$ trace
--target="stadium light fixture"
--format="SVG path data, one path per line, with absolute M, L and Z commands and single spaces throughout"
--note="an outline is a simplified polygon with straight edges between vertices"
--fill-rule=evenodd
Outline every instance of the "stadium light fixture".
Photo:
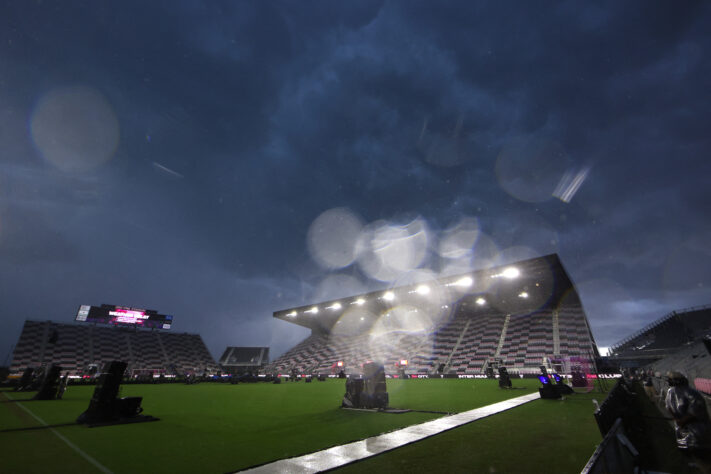
M 473 280 L 472 278 L 467 276 L 468 277 L 463 277 L 453 283 L 454 286 L 461 287 L 469 287 L 473 284 Z
M 417 287 L 416 292 L 421 295 L 426 295 L 430 293 L 430 288 L 426 285 L 421 285 Z
M 328 307 L 327 308 L 327 309 L 338 310 L 342 308 L 341 304 L 338 302 L 337 302 L 332 305 Z
M 477 298 L 476 301 L 475 301 L 477 305 L 482 306 L 486 304 L 486 300 L 484 298 L 481 297 Z
M 520 272 L 518 268 L 513 267 L 509 267 L 503 271 L 501 275 L 506 278 L 509 279 L 514 279 L 520 276 Z
M 389 291 L 383 294 L 382 298 L 387 301 L 393 301 L 395 298 L 395 296 L 393 292 Z
M 514 267 L 509 267 L 505 269 L 500 273 L 495 274 L 491 275 L 491 278 L 498 278 L 503 277 L 509 279 L 514 279 L 520 276 L 520 271 L 518 268 Z
M 366 300 L 362 298 L 359 298 L 355 301 L 351 302 L 351 304 L 355 304 L 359 306 L 362 306 L 365 302 Z
M 518 296 L 521 298 L 528 298 L 528 293 L 524 291 L 525 292 L 521 292 Z
M 297 312 L 296 311 L 292 311 L 292 312 L 286 314 L 286 316 L 290 317 L 294 317 L 297 316 Z
M 316 314 L 320 311 L 319 310 L 317 306 L 315 306 L 310 309 L 311 310 L 304 311 L 304 313 L 309 313 Z

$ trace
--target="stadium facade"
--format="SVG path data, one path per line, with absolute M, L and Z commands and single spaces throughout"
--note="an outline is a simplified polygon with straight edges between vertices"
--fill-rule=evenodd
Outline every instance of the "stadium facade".
M 78 323 L 74 324 L 26 320 L 14 352 L 10 372 L 19 372 L 28 367 L 39 367 L 56 364 L 72 375 L 80 375 L 91 371 L 92 366 L 100 370 L 107 361 L 120 360 L 127 362 L 129 373 L 176 374 L 194 373 L 201 374 L 217 370 L 217 366 L 199 334 L 175 333 L 149 330 Z
M 591 371 L 599 354 L 577 291 L 557 255 L 553 254 L 505 265 L 479 270 L 468 273 L 310 305 L 276 311 L 273 317 L 312 329 L 310 336 L 270 364 L 269 371 L 285 373 L 294 369 L 306 373 L 323 373 L 339 371 L 356 371 L 366 361 L 382 361 L 388 373 L 482 375 L 490 367 L 506 366 L 511 373 L 534 374 L 543 364 L 561 372 L 576 370 Z

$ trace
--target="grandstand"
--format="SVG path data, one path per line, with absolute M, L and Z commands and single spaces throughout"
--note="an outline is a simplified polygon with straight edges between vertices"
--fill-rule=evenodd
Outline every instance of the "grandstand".
M 681 371 L 688 379 L 693 386 L 707 394 L 711 394 L 711 390 L 706 386 L 699 386 L 698 381 L 706 382 L 711 381 L 711 357 L 708 348 L 711 348 L 710 340 L 701 340 L 682 347 L 676 352 L 645 366 L 645 370 L 650 370 L 654 373 L 659 374 L 657 378 L 659 385 L 658 390 L 661 391 L 661 386 L 662 378 L 668 371 Z
M 131 373 L 165 373 L 170 374 L 199 373 L 215 371 L 217 367 L 200 336 L 196 334 L 184 334 L 119 327 L 108 327 L 92 325 L 58 323 L 50 321 L 36 321 L 26 320 L 15 350 L 11 366 L 11 372 L 18 372 L 27 367 L 38 367 L 54 363 L 60 365 L 63 370 L 75 375 L 86 373 L 90 366 L 102 367 L 104 363 L 114 360 L 122 360 L 128 362 Z
M 705 305 L 671 312 L 625 338 L 610 347 L 610 359 L 616 361 L 626 367 L 638 367 L 660 359 L 676 352 L 679 348 L 711 335 L 711 305 Z
M 357 371 L 360 365 L 369 360 L 382 361 L 390 375 L 402 370 L 402 360 L 407 361 L 407 374 L 424 374 L 483 375 L 488 367 L 505 365 L 511 373 L 526 374 L 538 373 L 540 365 L 549 365 L 552 360 L 584 360 L 591 365 L 599 355 L 577 292 L 556 254 L 461 275 L 305 306 L 275 312 L 274 317 L 312 329 L 310 336 L 270 364 L 267 370 L 283 373 L 293 369 L 308 373 L 323 373 L 336 370 Z
M 238 347 L 229 346 L 225 350 L 219 360 L 219 365 L 225 370 L 231 373 L 236 374 L 251 372 L 257 372 L 265 366 L 269 361 L 269 347 Z

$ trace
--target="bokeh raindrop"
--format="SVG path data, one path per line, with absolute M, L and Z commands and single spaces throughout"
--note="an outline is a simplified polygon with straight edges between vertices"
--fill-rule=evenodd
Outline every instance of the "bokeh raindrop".
M 378 221 L 366 227 L 358 239 L 358 260 L 361 270 L 371 278 L 383 281 L 393 281 L 403 274 L 421 266 L 427 254 L 428 244 L 428 232 L 425 220 L 418 218 L 405 225 L 395 225 L 382 221 Z
M 336 208 L 325 211 L 317 217 L 311 225 L 308 232 L 308 247 L 312 257 L 322 267 L 331 269 L 342 268 L 352 264 L 356 256 L 356 244 L 362 229 L 362 222 L 356 215 L 346 208 Z
M 567 158 L 562 146 L 556 142 L 538 137 L 527 136 L 512 139 L 502 149 L 497 159 L 495 169 L 499 184 L 507 193 L 519 200 L 529 202 L 542 202 L 551 198 L 567 169 Z
M 119 140 L 119 123 L 112 107 L 103 95 L 95 89 L 85 86 L 72 86 L 55 89 L 40 99 L 32 115 L 30 122 L 30 130 L 34 144 L 46 160 L 61 170 L 69 172 L 84 172 L 94 169 L 110 160 L 115 153 Z

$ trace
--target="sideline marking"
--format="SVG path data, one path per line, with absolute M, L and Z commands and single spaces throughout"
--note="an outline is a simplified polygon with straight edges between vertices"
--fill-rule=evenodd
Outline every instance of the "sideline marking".
M 91 464 L 93 465 L 102 472 L 106 474 L 113 474 L 112 472 L 101 464 L 95 459 L 89 455 L 53 428 L 49 428 L 49 430 Z M 48 426 L 48 424 L 38 416 L 31 411 L 20 402 L 16 402 L 15 405 L 18 406 L 44 426 Z M 11 400 L 15 400 L 11 396 L 4 392 L 4 396 Z
M 314 473 L 335 468 L 388 451 L 398 448 L 472 422 L 510 409 L 540 398 L 540 394 L 536 392 L 457 414 L 447 416 L 362 440 L 342 445 L 300 456 L 276 461 L 239 472 L 270 474 L 275 473 Z

